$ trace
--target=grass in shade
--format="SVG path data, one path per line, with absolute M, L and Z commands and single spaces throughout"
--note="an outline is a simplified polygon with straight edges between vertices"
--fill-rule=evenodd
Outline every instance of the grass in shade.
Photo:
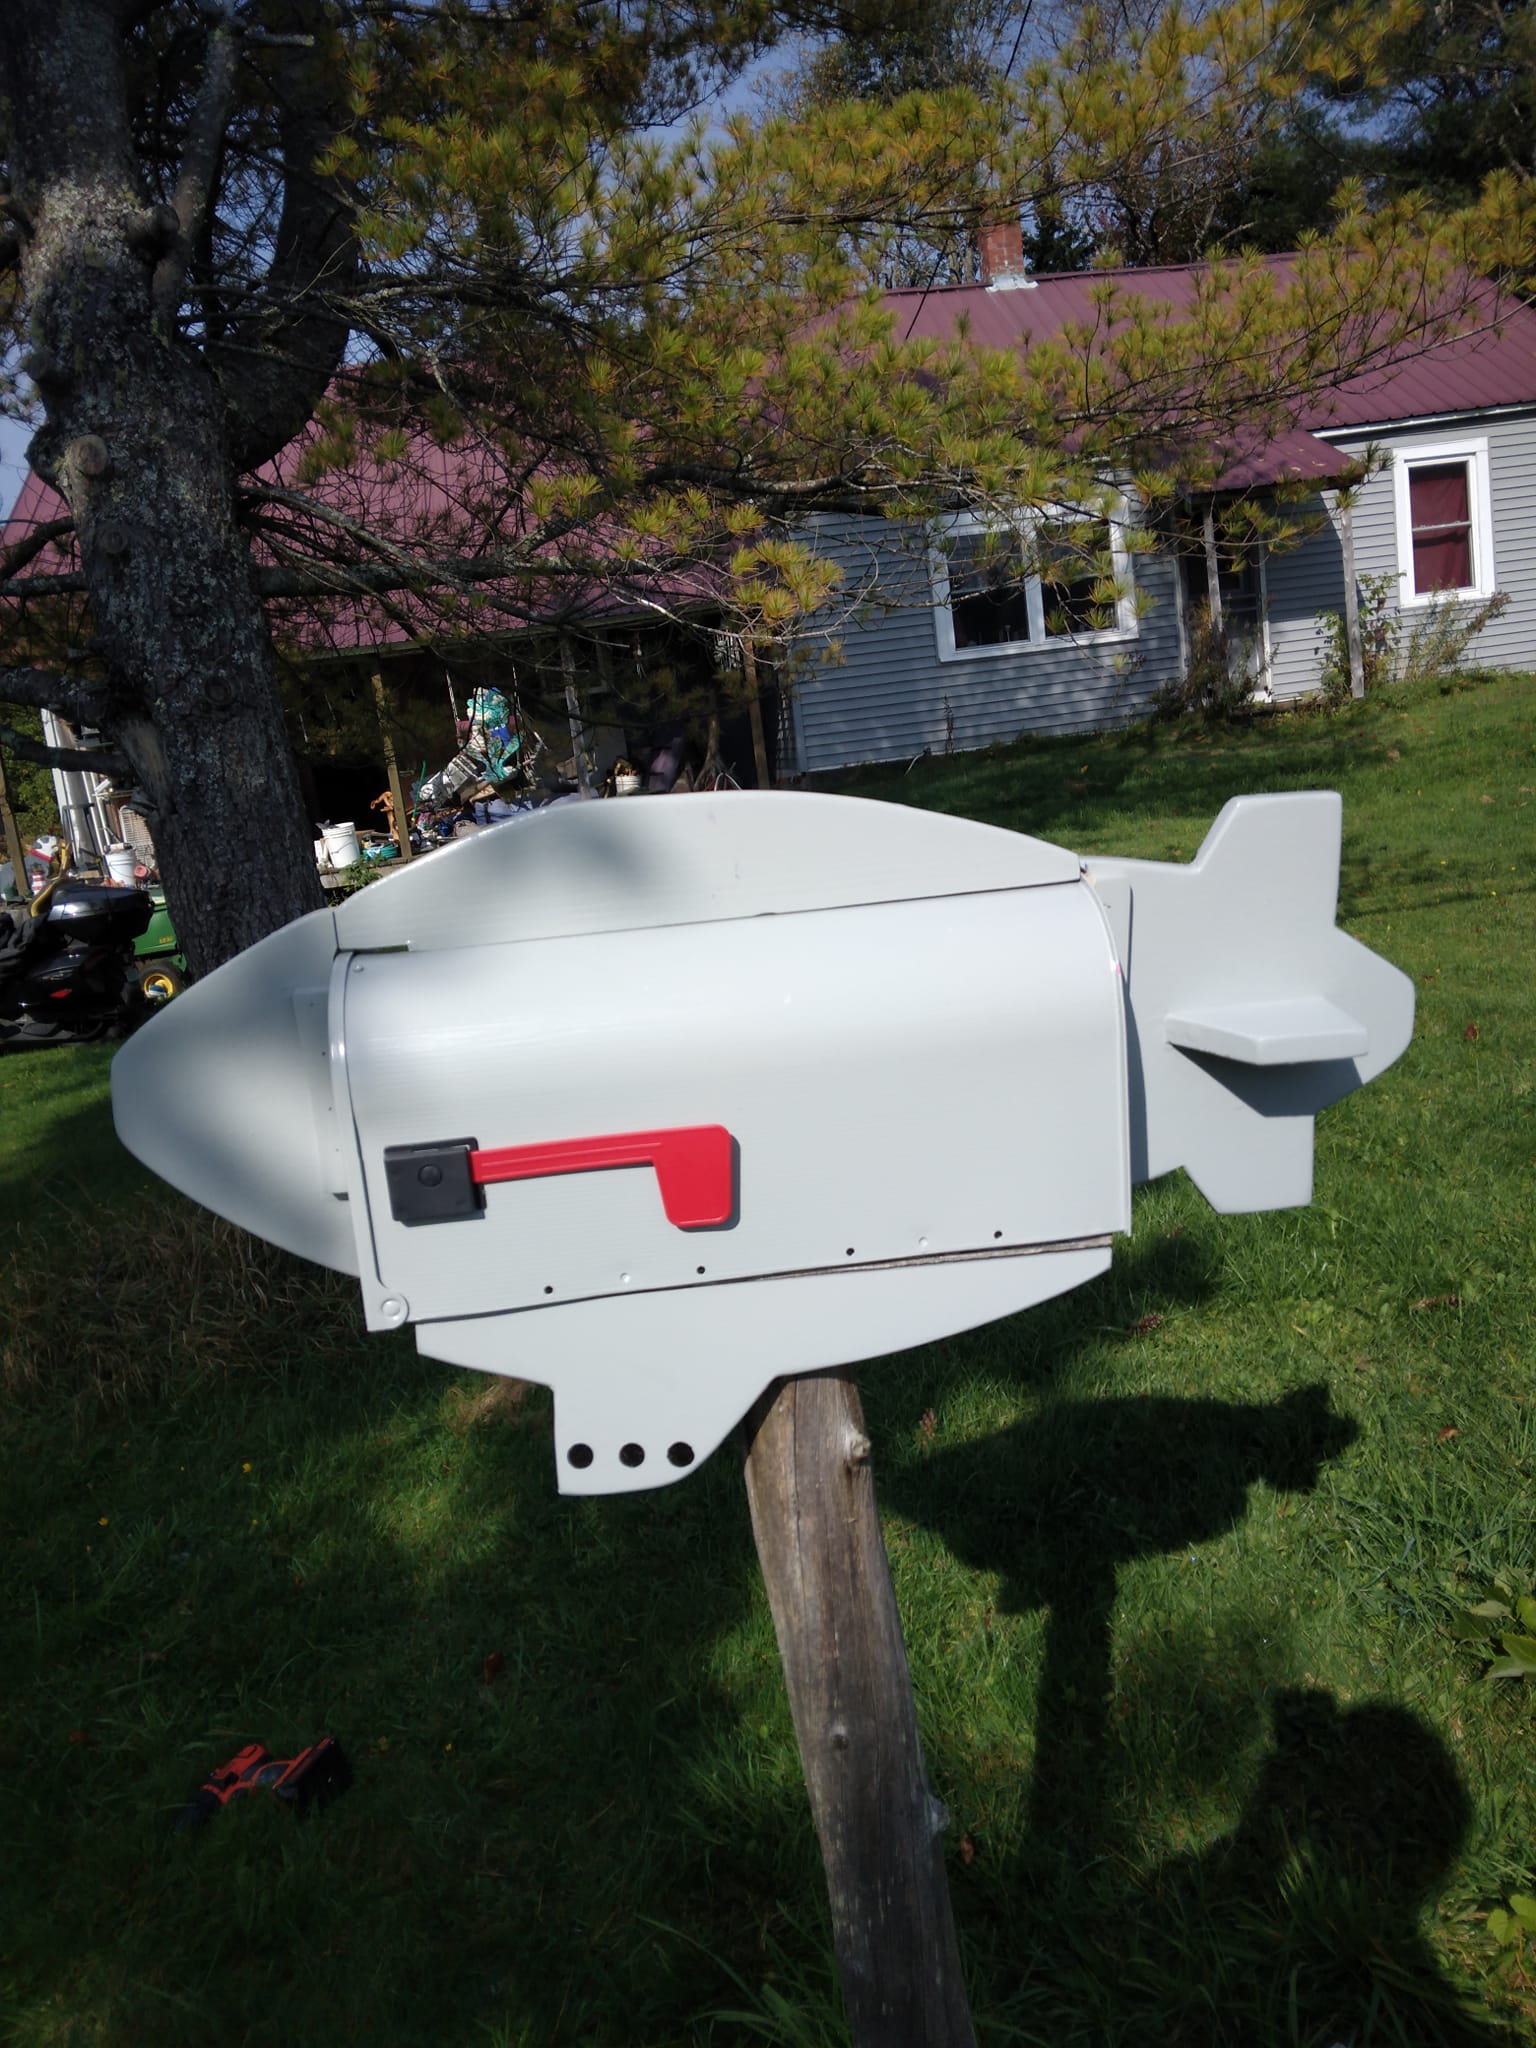
M 1536 736 L 1528 681 L 1506 676 L 1235 732 L 1168 728 L 864 771 L 840 786 L 1030 831 L 1078 849 L 1187 859 L 1227 796 L 1247 790 L 1338 787 L 1346 798 L 1342 923 L 1414 976 L 1421 1006 L 1413 1047 L 1389 1075 L 1319 1120 L 1316 1202 L 1304 1212 L 1222 1220 L 1178 1176 L 1138 1194 L 1135 1230 L 1106 1278 L 1023 1318 L 863 1369 L 862 1380 L 929 1764 L 949 1810 L 952 1888 L 980 2042 L 1038 2047 L 1491 2048 L 1532 2038 L 1536 1943 L 1510 1905 L 1536 1891 L 1536 1680 L 1491 1680 L 1470 1608 L 1536 1594 L 1536 1226 L 1531 1203 Z M 725 1450 L 677 1489 L 608 1501 L 557 1496 L 546 1394 L 420 1361 L 408 1336 L 364 1338 L 353 1287 L 252 1242 L 144 1176 L 111 1137 L 105 1052 L 90 1048 L 0 1061 L 0 2037 L 12 2048 L 376 2043 L 437 2048 L 844 2042 L 819 1867 L 734 1455 Z M 329 1731 L 353 1758 L 355 1789 L 308 1821 L 254 1797 L 190 1835 L 170 1823 L 202 1775 L 249 1739 L 286 1755 Z M 939 1059 L 913 1083 L 916 1128 L 967 1082 Z

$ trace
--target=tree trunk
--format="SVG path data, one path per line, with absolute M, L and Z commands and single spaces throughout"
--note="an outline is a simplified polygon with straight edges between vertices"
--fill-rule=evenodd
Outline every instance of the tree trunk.
M 825 1870 L 845 2002 L 855 2048 L 974 2048 L 942 1855 L 947 1816 L 927 1784 L 900 1621 L 879 1521 L 857 1386 L 847 1373 L 827 1372 L 783 1381 L 749 1419 L 746 1479 L 752 1518 Z
M 129 133 L 122 67 L 125 39 L 117 8 L 87 0 L 32 0 L 8 10 L 5 79 L 10 110 L 13 186 L 29 217 L 20 252 L 32 347 L 25 364 L 46 406 L 47 423 L 30 450 L 33 466 L 62 493 L 74 517 L 94 636 L 90 652 L 106 684 L 101 729 L 129 761 L 150 822 L 177 934 L 195 970 L 205 971 L 322 900 L 283 715 L 266 618 L 253 592 L 248 547 L 237 525 L 223 398 L 195 347 L 154 303 L 153 276 L 174 223 L 143 202 Z
M 104 438 L 113 455 L 110 481 L 81 481 L 66 458 L 59 478 L 78 520 L 98 652 L 105 665 L 109 694 L 105 731 L 126 755 L 142 791 L 174 925 L 193 969 L 202 973 L 323 900 L 282 710 L 266 619 L 251 589 L 247 545 L 234 524 L 231 485 L 211 383 L 196 363 L 176 363 L 166 350 L 153 378 L 140 371 L 126 393 L 111 394 L 95 378 L 65 413 L 66 431 L 78 426 Z
M 750 637 L 744 635 L 742 639 L 743 668 L 747 686 L 749 719 L 757 787 L 763 791 L 772 787 L 762 713 L 758 669 L 754 645 Z

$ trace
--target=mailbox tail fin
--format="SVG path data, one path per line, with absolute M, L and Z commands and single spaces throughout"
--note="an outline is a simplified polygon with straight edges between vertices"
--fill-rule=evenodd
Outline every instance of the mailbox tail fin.
M 1343 806 L 1334 792 L 1236 798 L 1227 804 L 1188 865 L 1093 859 L 1086 866 L 1114 933 L 1126 980 L 1132 1179 L 1141 1183 L 1182 1165 L 1218 1212 L 1237 1213 L 1300 1205 L 1312 1197 L 1314 1115 L 1382 1071 L 1402 1054 L 1413 1031 L 1414 989 L 1407 976 L 1336 927 Z

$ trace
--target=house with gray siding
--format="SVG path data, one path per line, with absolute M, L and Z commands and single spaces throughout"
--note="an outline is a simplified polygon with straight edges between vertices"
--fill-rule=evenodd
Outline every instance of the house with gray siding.
M 1184 676 L 1195 609 L 1212 608 L 1243 659 L 1256 697 L 1287 701 L 1315 693 L 1335 640 L 1327 619 L 1347 617 L 1349 580 L 1395 614 L 1399 649 L 1448 607 L 1471 618 L 1498 592 L 1504 607 L 1481 629 L 1467 657 L 1486 667 L 1536 668 L 1536 311 L 1506 302 L 1497 320 L 1354 378 L 1299 411 L 1292 428 L 1234 464 L 1203 503 L 1208 515 L 1228 496 L 1259 493 L 1282 481 L 1301 494 L 1302 541 L 1219 554 L 1207 518 L 1207 549 L 1183 553 L 1129 546 L 1135 507 L 1109 522 L 1117 601 L 1074 602 L 1071 583 L 1044 588 L 1022 563 L 1010 578 L 981 552 L 977 522 L 958 514 L 921 534 L 872 518 L 822 519 L 815 542 L 871 602 L 836 622 L 811 620 L 789 667 L 789 722 L 799 773 L 1009 742 L 1024 734 L 1065 735 L 1127 725 L 1148 715 L 1159 693 Z M 890 295 L 900 332 L 943 335 L 963 316 L 980 344 L 1024 346 L 1082 317 L 1098 275 L 1027 278 L 1005 248 L 998 271 L 983 284 Z M 1199 266 L 1124 273 L 1121 283 L 1165 304 L 1187 299 Z
M 1181 669 L 1183 620 L 1179 566 L 1171 554 L 1122 554 L 1118 573 L 1126 593 L 1112 622 L 1065 623 L 1055 632 L 1037 578 L 1004 587 L 1002 605 L 990 591 L 956 590 L 964 570 L 964 521 L 932 547 L 883 521 L 855 518 L 816 521 L 814 546 L 844 570 L 845 584 L 878 586 L 868 612 L 831 628 L 827 649 L 805 636 L 789 678 L 789 705 L 801 773 L 858 763 L 977 748 L 1027 732 L 1071 734 L 1125 724 L 1145 715 L 1158 688 Z M 1005 615 L 1014 590 L 1015 617 Z

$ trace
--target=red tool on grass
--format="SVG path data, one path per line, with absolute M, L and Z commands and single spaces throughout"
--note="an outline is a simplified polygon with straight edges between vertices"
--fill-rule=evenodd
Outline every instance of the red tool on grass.
M 177 1832 L 203 1824 L 240 1794 L 266 1790 L 303 1811 L 322 1805 L 352 1784 L 352 1772 L 338 1743 L 327 1735 L 287 1761 L 272 1758 L 263 1744 L 248 1744 L 204 1780 L 176 1821 Z

